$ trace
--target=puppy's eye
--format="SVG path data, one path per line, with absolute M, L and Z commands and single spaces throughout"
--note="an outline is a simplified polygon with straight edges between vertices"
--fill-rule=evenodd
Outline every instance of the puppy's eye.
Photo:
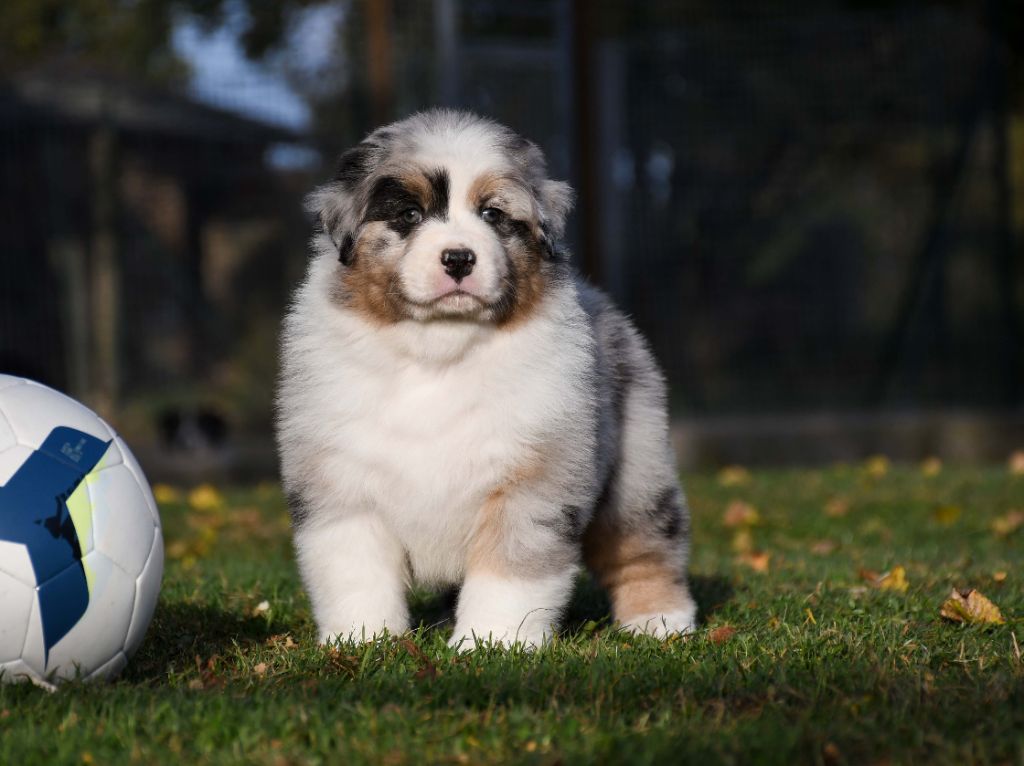
M 481 210 L 480 213 L 481 218 L 488 224 L 495 225 L 503 221 L 505 217 L 504 211 L 493 207 L 488 207 Z
M 406 224 L 415 225 L 422 221 L 422 212 L 417 208 L 408 208 L 399 214 L 399 219 Z

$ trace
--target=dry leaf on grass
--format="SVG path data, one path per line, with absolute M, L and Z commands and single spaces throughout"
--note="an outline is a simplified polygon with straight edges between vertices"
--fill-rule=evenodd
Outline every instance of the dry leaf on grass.
M 1005 581 L 1007 577 L 1007 572 L 1003 571 L 995 571 L 992 576 L 993 581 L 997 583 L 1001 583 Z
M 760 521 L 760 516 L 755 507 L 741 500 L 733 500 L 727 507 L 723 515 L 723 522 L 725 526 L 731 528 L 757 525 Z
M 899 592 L 906 592 L 909 586 L 909 582 L 906 578 L 906 572 L 903 566 L 897 565 L 887 572 L 881 575 L 873 570 L 865 569 L 860 569 L 858 575 L 861 580 L 869 583 L 872 587 L 883 590 L 895 590 Z
M 940 615 L 946 619 L 955 622 L 971 624 L 1004 624 L 1005 620 L 998 607 L 982 594 L 974 589 L 961 590 L 953 588 L 950 596 L 942 605 L 940 609 Z
M 838 548 L 838 544 L 835 541 L 824 539 L 815 542 L 810 548 L 811 552 L 817 555 L 828 555 L 834 552 Z
M 1017 476 L 1024 475 L 1024 450 L 1017 450 L 1011 454 L 1008 460 L 1008 469 L 1011 474 Z
M 769 569 L 771 554 L 766 552 L 747 552 L 736 557 L 737 562 L 742 564 L 752 569 L 757 572 L 766 573 Z
M 941 460 L 937 457 L 929 457 L 922 461 L 920 468 L 922 474 L 927 477 L 932 477 L 936 476 L 941 472 L 943 465 Z
M 204 483 L 196 487 L 188 493 L 188 502 L 191 507 L 198 511 L 211 511 L 218 510 L 224 506 L 224 500 L 223 496 L 215 487 L 208 483 Z
M 253 667 L 253 671 L 257 674 L 262 676 L 266 674 L 268 665 L 264 662 L 261 662 Z
M 944 505 L 938 507 L 933 513 L 933 519 L 942 526 L 950 526 L 958 520 L 962 514 L 962 508 L 954 505 Z
M 864 468 L 865 472 L 872 478 L 882 478 L 888 474 L 890 467 L 890 461 L 885 455 L 877 455 L 869 458 L 865 461 Z
M 1008 536 L 1016 531 L 1024 525 L 1024 511 L 1020 510 L 1012 510 L 1003 516 L 996 518 L 992 523 L 992 528 L 995 533 L 1000 536 Z
M 828 501 L 824 507 L 824 513 L 831 518 L 837 518 L 845 516 L 850 511 L 850 505 L 849 501 L 843 498 L 836 497 Z
M 718 481 L 721 486 L 726 487 L 732 487 L 744 485 L 750 482 L 751 478 L 751 474 L 745 467 L 737 465 L 730 465 L 721 469 L 718 474 Z
M 708 636 L 709 640 L 713 643 L 717 644 L 721 644 L 727 641 L 733 637 L 737 631 L 735 628 L 729 625 L 723 625 L 711 631 Z
M 754 547 L 753 538 L 749 529 L 740 529 L 734 534 L 731 545 L 734 552 L 742 554 L 751 552 Z
M 180 502 L 182 496 L 180 491 L 176 488 L 170 485 L 162 483 L 157 483 L 152 486 L 154 498 L 158 504 L 168 504 Z

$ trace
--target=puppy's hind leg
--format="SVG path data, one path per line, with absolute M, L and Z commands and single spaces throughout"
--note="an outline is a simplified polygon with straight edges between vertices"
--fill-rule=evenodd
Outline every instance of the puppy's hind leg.
M 647 517 L 642 524 L 631 523 L 610 508 L 602 508 L 584 536 L 584 556 L 587 565 L 609 594 L 615 619 L 625 629 L 659 637 L 693 631 L 696 625 L 696 605 L 689 592 L 686 573 L 687 560 L 685 538 L 686 517 L 678 487 L 664 488 L 661 494 L 649 499 Z
M 295 542 L 299 567 L 310 597 L 321 643 L 337 640 L 368 640 L 386 630 L 394 635 L 405 632 L 409 625 L 404 551 L 398 541 L 376 515 L 363 513 L 326 520 L 306 521 L 295 531 Z

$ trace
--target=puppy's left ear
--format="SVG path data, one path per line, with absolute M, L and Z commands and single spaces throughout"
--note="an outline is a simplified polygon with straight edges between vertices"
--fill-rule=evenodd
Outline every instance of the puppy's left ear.
M 574 192 L 569 184 L 563 181 L 545 180 L 540 184 L 539 195 L 542 211 L 542 221 L 550 236 L 557 240 L 561 238 L 564 232 L 567 214 L 571 211 L 574 200 Z

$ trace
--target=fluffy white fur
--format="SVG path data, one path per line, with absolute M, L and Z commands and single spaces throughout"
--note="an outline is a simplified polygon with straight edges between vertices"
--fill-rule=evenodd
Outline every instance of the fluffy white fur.
M 692 630 L 696 611 L 685 584 L 687 517 L 668 443 L 663 382 L 640 336 L 604 297 L 572 276 L 566 264 L 537 255 L 536 269 L 546 269 L 542 297 L 507 323 L 493 320 L 485 308 L 500 300 L 515 268 L 509 249 L 526 245 L 486 224 L 468 196 L 478 177 L 515 172 L 525 182 L 489 202 L 534 231 L 558 237 L 568 205 L 568 187 L 545 178 L 535 146 L 506 141 L 511 132 L 468 114 L 434 112 L 393 126 L 366 141 L 373 153 L 363 181 L 330 184 L 312 195 L 310 205 L 325 224 L 313 240 L 310 266 L 284 325 L 278 432 L 283 479 L 293 503 L 298 564 L 311 599 L 321 640 L 368 638 L 385 630 L 398 634 L 410 628 L 406 592 L 411 584 L 462 585 L 451 643 L 468 649 L 485 640 L 538 646 L 553 636 L 589 539 L 597 572 L 629 612 L 661 597 L 665 603 L 637 614 L 615 614 L 627 628 L 659 635 Z M 372 180 L 395 167 L 445 169 L 449 203 L 446 217 L 426 218 L 408 235 L 365 219 Z M 392 321 L 380 321 L 356 308 L 355 268 L 389 269 L 406 312 Z M 441 251 L 469 247 L 477 258 L 472 273 L 455 288 L 438 261 Z M 339 263 L 339 249 L 347 236 L 355 242 L 354 263 Z

